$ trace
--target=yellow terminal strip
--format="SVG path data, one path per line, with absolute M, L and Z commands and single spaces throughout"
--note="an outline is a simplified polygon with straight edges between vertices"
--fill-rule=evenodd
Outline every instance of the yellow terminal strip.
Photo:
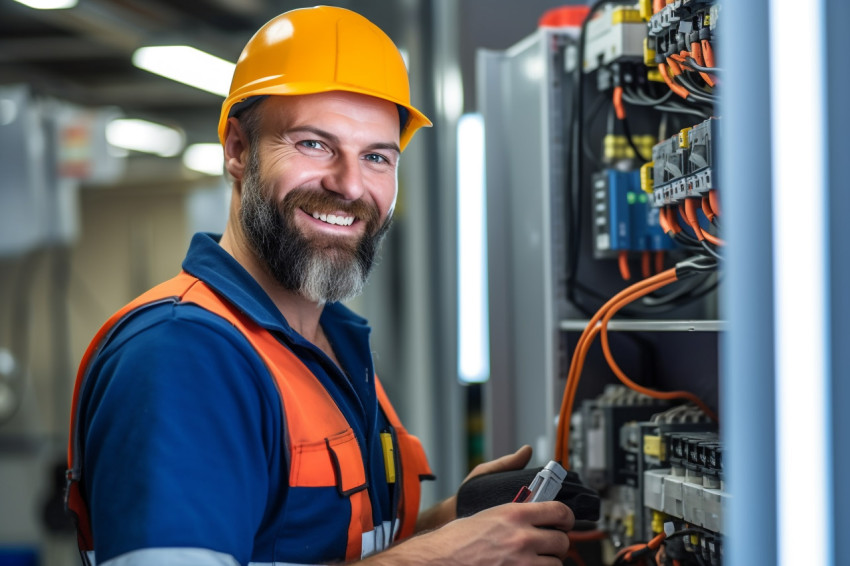
M 666 460 L 666 451 L 665 446 L 660 436 L 650 435 L 644 435 L 644 455 L 651 456 L 657 458 L 662 461 Z M 643 167 L 641 172 L 643 175 Z
M 703 18 L 703 26 L 705 27 L 709 27 L 711 22 L 710 14 L 706 13 Z
M 652 533 L 661 533 L 664 529 L 665 515 L 658 511 L 652 511 L 651 527 Z
M 639 0 L 639 10 L 641 18 L 645 21 L 649 22 L 653 13 L 652 6 L 652 0 Z
M 645 20 L 642 19 L 640 11 L 636 9 L 625 7 L 620 7 L 612 10 L 612 24 L 615 25 L 626 23 L 641 23 Z
M 688 148 L 689 144 L 689 131 L 693 128 L 687 127 L 682 129 L 679 133 L 679 148 Z
M 624 535 L 629 538 L 633 537 L 635 532 L 634 521 L 635 517 L 633 513 L 629 513 L 623 520 L 624 531 Z
M 636 156 L 634 151 L 628 143 L 626 137 L 622 135 L 608 134 L 603 138 L 603 160 L 610 161 L 625 159 L 634 159 Z M 645 135 L 641 136 L 633 136 L 632 140 L 639 150 L 642 155 L 651 155 L 652 149 L 656 142 L 655 137 L 651 135 Z
M 396 479 L 395 461 L 392 434 L 388 432 L 382 432 L 380 435 L 383 451 L 386 476 L 388 483 L 395 483 Z
M 651 81 L 658 82 L 665 82 L 662 76 L 660 71 L 655 67 L 647 70 L 647 79 Z
M 656 54 L 656 50 L 649 47 L 649 38 L 645 37 L 643 40 L 643 48 L 644 64 L 648 67 L 657 67 L 657 64 L 655 60 Z

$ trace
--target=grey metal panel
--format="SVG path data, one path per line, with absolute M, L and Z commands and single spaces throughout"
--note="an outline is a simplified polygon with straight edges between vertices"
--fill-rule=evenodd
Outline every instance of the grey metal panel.
M 550 459 L 554 449 L 555 407 L 562 394 L 557 389 L 558 337 L 554 258 L 559 239 L 551 222 L 561 217 L 558 191 L 562 191 L 563 181 L 559 87 L 563 70 L 556 66 L 558 44 L 555 30 L 541 29 L 505 52 L 480 52 L 479 103 L 485 118 L 487 153 L 488 230 L 491 328 L 491 382 L 488 386 L 487 445 L 493 456 L 514 450 L 518 444 L 528 443 L 534 446 L 537 462 Z
M 725 553 L 726 563 L 732 566 L 759 564 L 776 564 L 776 479 L 772 471 L 776 456 L 774 385 L 774 332 L 772 225 L 770 213 L 752 214 L 754 210 L 770 210 L 771 194 L 770 117 L 769 64 L 754 65 L 738 56 L 742 40 L 756 52 L 769 53 L 767 0 L 725 3 L 718 57 L 725 69 L 720 105 L 722 136 L 731 142 L 720 147 L 723 165 L 720 176 L 724 194 L 736 196 L 724 200 L 724 228 L 727 240 L 734 243 L 725 251 L 727 274 L 726 288 L 722 296 L 723 315 L 729 323 L 722 340 L 721 408 L 722 412 L 721 430 L 728 456 L 724 456 L 729 491 L 733 494 L 726 513 L 728 532 L 744 534 L 727 538 Z
M 513 317 L 512 309 L 508 308 L 511 302 L 510 266 L 513 260 L 510 245 L 511 215 L 507 201 L 509 186 L 507 181 L 508 161 L 502 158 L 507 152 L 508 142 L 505 136 L 504 92 L 501 86 L 501 72 L 504 56 L 502 52 L 479 50 L 476 55 L 476 74 L 479 110 L 485 118 L 485 145 L 488 240 L 488 280 L 490 335 L 490 380 L 484 387 L 484 412 L 486 420 L 485 453 L 488 458 L 504 453 L 517 444 L 515 429 L 516 413 L 513 396 L 510 392 L 513 349 L 509 347 L 512 341 Z

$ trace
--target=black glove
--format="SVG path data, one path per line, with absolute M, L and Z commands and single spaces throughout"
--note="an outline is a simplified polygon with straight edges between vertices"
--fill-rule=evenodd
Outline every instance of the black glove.
M 459 518 L 471 515 L 481 510 L 512 501 L 523 486 L 529 486 L 542 467 L 483 474 L 472 478 L 462 484 L 457 494 L 457 514 Z M 577 473 L 568 470 L 567 475 L 555 500 L 560 501 L 570 507 L 577 520 L 595 521 L 599 519 L 600 511 L 600 500 L 597 492 L 583 485 Z

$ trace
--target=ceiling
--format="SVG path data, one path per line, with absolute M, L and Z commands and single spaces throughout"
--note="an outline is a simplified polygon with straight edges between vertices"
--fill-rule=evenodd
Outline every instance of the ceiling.
M 235 63 L 247 41 L 260 26 L 273 16 L 293 8 L 314 5 L 317 1 L 247 0 L 80 0 L 78 6 L 65 10 L 34 10 L 11 0 L 0 0 L 0 84 L 28 83 L 36 94 L 52 97 L 87 107 L 117 106 L 129 117 L 145 118 L 183 128 L 188 143 L 217 141 L 216 128 L 222 98 L 136 68 L 130 62 L 135 49 L 148 45 L 188 44 Z M 358 0 L 355 8 L 382 27 L 392 25 L 396 3 Z M 355 1 L 324 2 L 354 9 Z

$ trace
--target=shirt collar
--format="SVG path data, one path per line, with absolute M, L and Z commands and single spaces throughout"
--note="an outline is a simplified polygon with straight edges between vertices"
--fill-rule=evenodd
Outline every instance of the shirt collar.
M 303 340 L 302 336 L 293 330 L 267 294 L 259 284 L 241 264 L 219 245 L 221 235 L 208 233 L 198 233 L 192 238 L 188 252 L 181 266 L 184 270 L 203 281 L 258 324 L 271 331 L 283 332 L 291 340 Z M 325 330 L 333 327 L 344 329 L 344 335 L 351 337 L 355 335 L 368 340 L 370 330 L 367 321 L 340 303 L 330 303 L 325 306 L 320 320 Z

